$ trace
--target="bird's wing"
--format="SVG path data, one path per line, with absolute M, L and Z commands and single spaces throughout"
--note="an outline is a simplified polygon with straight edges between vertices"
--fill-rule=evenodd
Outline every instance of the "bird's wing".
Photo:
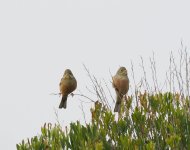
M 115 77 L 112 77 L 113 82 L 112 83 L 113 88 L 118 92 L 119 92 L 118 86 L 119 82 L 118 81 L 117 76 L 113 76 Z

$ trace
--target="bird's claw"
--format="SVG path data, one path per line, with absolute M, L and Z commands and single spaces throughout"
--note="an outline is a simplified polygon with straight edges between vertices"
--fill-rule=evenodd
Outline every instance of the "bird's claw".
M 74 95 L 72 92 L 71 94 L 72 98 Z

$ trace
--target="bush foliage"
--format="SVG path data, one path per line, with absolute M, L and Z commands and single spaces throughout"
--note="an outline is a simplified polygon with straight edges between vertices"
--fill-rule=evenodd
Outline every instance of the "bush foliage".
M 99 150 L 106 149 L 104 150 L 131 149 L 145 149 L 149 150 L 156 149 L 190 149 L 190 126 L 189 103 L 189 99 L 178 94 L 169 92 L 165 93 L 151 94 L 145 92 L 137 94 L 136 98 L 132 96 L 128 96 L 122 103 L 121 111 L 118 115 L 114 114 L 111 110 L 101 103 L 97 101 L 94 108 L 91 108 L 91 122 L 83 126 L 78 120 L 76 123 L 71 123 L 69 128 L 62 129 L 61 125 L 57 125 L 45 124 L 41 129 L 41 135 L 23 141 L 17 145 L 17 150 L 42 150 L 77 149 Z M 138 103 L 134 106 L 132 102 L 135 98 Z

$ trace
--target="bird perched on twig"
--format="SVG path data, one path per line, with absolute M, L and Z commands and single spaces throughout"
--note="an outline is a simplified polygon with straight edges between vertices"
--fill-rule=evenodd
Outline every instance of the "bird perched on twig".
M 61 102 L 59 106 L 59 108 L 65 108 L 66 110 L 67 103 L 67 99 L 68 95 L 74 91 L 77 87 L 77 82 L 70 69 L 66 69 L 62 78 L 59 85 L 60 87 L 60 93 L 62 94 L 62 98 Z
M 116 93 L 116 102 L 114 110 L 114 112 L 120 112 L 121 102 L 123 98 L 124 95 L 128 92 L 129 88 L 129 81 L 127 71 L 125 67 L 120 67 L 117 72 L 115 76 L 113 76 L 113 82 L 112 84 L 115 89 Z

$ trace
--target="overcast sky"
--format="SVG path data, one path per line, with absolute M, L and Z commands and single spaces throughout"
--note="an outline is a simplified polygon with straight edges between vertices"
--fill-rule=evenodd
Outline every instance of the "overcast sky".
M 186 0 L 119 0 L 0 0 L 0 70 L 0 91 L 0 147 L 5 150 L 16 149 L 15 145 L 23 139 L 32 137 L 40 133 L 40 128 L 46 122 L 56 123 L 55 109 L 58 113 L 60 122 L 63 126 L 67 125 L 72 121 L 80 120 L 84 122 L 81 109 L 80 109 L 82 97 L 77 96 L 69 97 L 67 110 L 57 110 L 61 97 L 49 94 L 59 92 L 59 83 L 65 69 L 70 68 L 78 82 L 78 87 L 75 93 L 81 91 L 89 96 L 91 96 L 85 87 L 91 85 L 83 65 L 84 64 L 89 68 L 92 74 L 101 79 L 104 78 L 109 85 L 114 96 L 114 91 L 111 87 L 110 82 L 110 72 L 114 75 L 119 66 L 125 66 L 128 70 L 130 79 L 130 74 L 131 60 L 136 65 L 136 75 L 141 75 L 138 68 L 141 55 L 146 61 L 155 51 L 155 57 L 160 74 L 163 74 L 169 61 L 169 57 L 170 51 L 177 51 L 180 47 L 181 39 L 188 48 L 190 47 L 190 2 Z M 92 104 L 83 104 L 85 108 L 89 109 Z M 86 111 L 88 121 L 89 111 Z M 146 67 L 150 67 L 147 62 Z

